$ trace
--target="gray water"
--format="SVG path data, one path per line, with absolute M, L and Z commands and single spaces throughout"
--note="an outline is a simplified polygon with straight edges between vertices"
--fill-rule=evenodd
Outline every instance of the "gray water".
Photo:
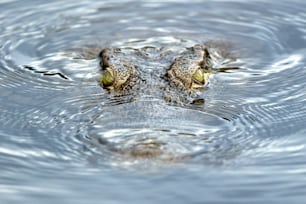
M 262 0 L 254 1 L 232 0 L 192 1 L 101 1 L 48 1 L 32 0 L 25 1 L 1 0 L 0 8 L 0 203 L 190 203 L 306 203 L 306 195 L 306 24 L 305 1 L 272 1 Z M 100 87 L 97 81 L 99 74 L 99 60 L 96 55 L 102 47 L 111 46 L 139 48 L 146 46 L 161 47 L 166 46 L 186 47 L 211 41 L 232 45 L 228 48 L 236 57 L 234 64 L 241 68 L 232 72 L 217 73 L 211 78 L 208 88 L 204 93 L 205 103 L 201 109 L 171 105 L 158 98 L 142 98 L 130 103 L 121 103 L 109 97 L 107 92 Z M 107 149 L 98 139 L 102 137 L 114 139 L 119 145 L 132 138 L 141 138 L 146 135 L 162 137 L 177 154 L 201 152 L 186 160 L 164 161 L 158 158 L 130 158 Z M 153 71 L 154 66 L 146 66 Z

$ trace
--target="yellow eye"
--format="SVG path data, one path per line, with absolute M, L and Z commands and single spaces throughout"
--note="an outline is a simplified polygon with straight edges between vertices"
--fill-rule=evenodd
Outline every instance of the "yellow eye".
M 106 69 L 103 73 L 102 79 L 101 82 L 104 87 L 108 87 L 112 85 L 113 85 L 114 81 L 115 81 L 114 77 L 112 73 L 109 69 Z
M 193 75 L 192 78 L 194 82 L 195 83 L 201 85 L 203 85 L 205 82 L 205 74 L 203 69 L 200 68 L 198 69 L 197 70 Z

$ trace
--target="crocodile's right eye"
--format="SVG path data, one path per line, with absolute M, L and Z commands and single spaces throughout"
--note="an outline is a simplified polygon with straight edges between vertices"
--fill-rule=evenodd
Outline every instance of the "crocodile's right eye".
M 104 87 L 109 87 L 113 85 L 115 80 L 112 70 L 109 68 L 107 68 L 103 71 L 102 76 L 101 83 L 103 86 Z

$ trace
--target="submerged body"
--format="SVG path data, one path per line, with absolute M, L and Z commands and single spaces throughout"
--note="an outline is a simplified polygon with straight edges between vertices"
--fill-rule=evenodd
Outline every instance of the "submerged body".
M 124 98 L 128 95 L 133 95 L 133 101 L 144 101 L 147 103 L 140 103 L 132 108 L 127 108 L 123 110 L 124 114 L 133 115 L 133 111 L 143 110 L 138 118 L 142 117 L 146 120 L 150 117 L 155 120 L 160 110 L 152 108 L 157 101 L 163 101 L 167 104 L 172 103 L 176 105 L 191 107 L 200 105 L 204 103 L 203 92 L 209 81 L 209 76 L 212 72 L 214 68 L 214 62 L 207 47 L 197 44 L 194 46 L 175 51 L 170 48 L 158 48 L 146 47 L 137 49 L 127 48 L 104 48 L 100 53 L 100 64 L 102 71 L 102 76 L 99 84 L 108 92 L 110 96 L 119 99 Z M 119 144 L 113 142 L 108 138 L 100 137 L 97 141 L 99 144 L 111 151 L 127 157 L 136 159 L 143 158 L 149 159 L 156 158 L 169 161 L 184 160 L 196 152 L 177 154 L 176 149 L 170 149 L 168 144 L 176 140 L 177 138 L 167 137 L 167 141 L 157 136 L 145 136 L 142 138 L 134 138 L 131 140 L 124 140 Z M 116 111 L 123 111 L 119 108 L 112 113 L 117 115 Z M 136 116 L 131 120 L 137 120 Z M 165 112 L 160 114 L 171 114 Z M 118 124 L 116 128 L 122 125 Z M 190 137 L 186 139 L 192 140 Z

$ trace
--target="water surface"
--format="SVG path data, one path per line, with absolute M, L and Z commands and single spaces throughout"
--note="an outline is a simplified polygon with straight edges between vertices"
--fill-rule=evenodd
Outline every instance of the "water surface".
M 305 66 L 306 24 L 305 3 L 301 1 L 248 1 L 236 0 L 192 1 L 121 1 L 117 3 L 112 1 L 55 1 L 49 2 L 36 0 L 20 1 L 6 1 L 0 2 L 0 167 L 0 203 L 85 203 L 92 202 L 115 203 L 167 203 L 304 203 L 306 188 L 306 95 Z M 225 46 L 235 58 L 235 62 L 227 61 L 221 62 L 240 66 L 239 70 L 214 74 L 204 94 L 205 104 L 199 109 L 168 104 L 158 96 L 141 97 L 131 103 L 120 103 L 110 97 L 98 84 L 99 72 L 99 60 L 96 55 L 103 47 L 110 46 L 139 48 L 147 46 L 156 47 L 172 47 L 176 50 L 198 43 L 212 43 L 220 47 Z M 176 155 L 193 155 L 189 159 L 165 160 L 158 158 L 141 159 L 126 157 L 107 148 L 99 138 L 107 138 L 119 147 L 132 141 L 148 138 L 159 138 Z M 163 72 L 158 67 L 167 65 L 161 61 L 143 61 L 146 72 L 151 73 Z

